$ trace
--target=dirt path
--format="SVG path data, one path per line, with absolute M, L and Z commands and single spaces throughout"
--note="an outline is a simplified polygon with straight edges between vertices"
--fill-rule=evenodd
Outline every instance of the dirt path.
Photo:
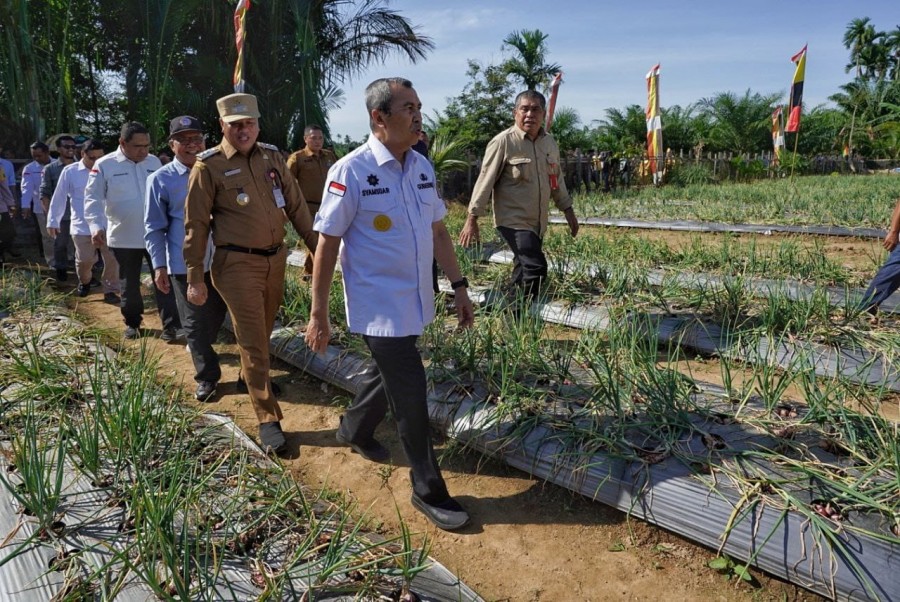
M 393 452 L 396 465 L 390 468 L 370 463 L 335 443 L 334 434 L 341 406 L 350 401 L 344 393 L 277 363 L 272 374 L 282 388 L 283 425 L 295 453 L 284 463 L 301 482 L 317 490 L 322 488 L 357 504 L 358 512 L 365 512 L 374 527 L 387 533 L 397 533 L 398 512 L 415 531 L 427 533 L 432 543 L 432 555 L 488 600 L 517 602 L 575 600 L 819 600 L 815 595 L 758 574 L 759 587 L 728 581 L 705 565 L 715 554 L 674 535 L 629 518 L 622 513 L 531 477 L 448 442 L 441 442 L 442 467 L 450 489 L 472 513 L 474 523 L 463 532 L 454 534 L 436 530 L 410 506 L 408 469 L 391 422 L 383 424 L 377 435 Z M 223 363 L 223 378 L 218 398 L 203 409 L 232 416 L 239 426 L 255 437 L 256 426 L 248 396 L 234 393 L 240 359 L 232 338 L 226 332 L 219 347 Z M 161 358 L 160 372 L 183 381 L 188 398 L 193 391 L 193 367 L 183 345 L 167 345 L 158 340 L 159 321 L 152 309 L 147 313 L 144 326 L 155 331 L 142 340 Z M 98 292 L 84 299 L 72 299 L 70 306 L 90 324 L 109 329 L 112 344 L 132 346 L 141 342 L 121 341 L 122 321 L 117 308 L 104 304 Z

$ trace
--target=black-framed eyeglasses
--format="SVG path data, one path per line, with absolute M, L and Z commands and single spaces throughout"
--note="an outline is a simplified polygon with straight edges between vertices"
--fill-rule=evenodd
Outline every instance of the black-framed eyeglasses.
M 200 144 L 206 141 L 206 135 L 193 135 L 195 136 L 175 137 L 172 139 L 182 145 L 195 144 Z

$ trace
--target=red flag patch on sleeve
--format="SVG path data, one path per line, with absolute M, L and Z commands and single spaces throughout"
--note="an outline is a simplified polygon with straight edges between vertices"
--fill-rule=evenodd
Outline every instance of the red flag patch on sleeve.
M 346 186 L 340 183 L 333 181 L 331 181 L 328 186 L 328 192 L 334 194 L 338 196 L 343 197 L 346 190 Z

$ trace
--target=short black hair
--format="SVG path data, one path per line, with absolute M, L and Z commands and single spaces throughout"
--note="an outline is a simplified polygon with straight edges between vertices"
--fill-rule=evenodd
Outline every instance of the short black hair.
M 86 153 L 93 150 L 98 150 L 103 151 L 104 149 L 102 143 L 99 139 L 88 138 L 82 143 L 81 148 L 82 152 Z
M 67 134 L 63 134 L 65 135 L 61 135 L 57 138 L 56 143 L 57 148 L 59 147 L 61 142 L 65 141 L 69 141 L 73 143 L 76 143 L 75 138 Z
M 148 130 L 141 122 L 132 121 L 124 124 L 121 129 L 120 134 L 120 140 L 126 142 L 130 142 L 134 135 L 141 134 L 149 134 Z
M 41 141 L 36 141 L 30 145 L 30 149 L 35 150 L 49 151 L 49 148 L 47 144 Z
M 308 135 L 314 131 L 318 131 L 323 132 L 323 128 L 317 124 L 308 124 L 304 129 L 304 136 Z
M 516 96 L 514 106 L 517 107 L 519 106 L 521 100 L 528 98 L 528 99 L 537 100 L 540 105 L 542 110 L 546 110 L 546 100 L 543 94 L 534 90 L 527 90 L 520 93 Z

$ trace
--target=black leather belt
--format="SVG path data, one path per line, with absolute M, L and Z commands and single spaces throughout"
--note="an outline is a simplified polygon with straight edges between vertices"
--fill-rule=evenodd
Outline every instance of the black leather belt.
M 266 249 L 260 249 L 243 247 L 235 245 L 219 245 L 217 248 L 226 250 L 255 255 L 268 256 L 272 256 L 278 253 L 283 245 L 279 245 Z

